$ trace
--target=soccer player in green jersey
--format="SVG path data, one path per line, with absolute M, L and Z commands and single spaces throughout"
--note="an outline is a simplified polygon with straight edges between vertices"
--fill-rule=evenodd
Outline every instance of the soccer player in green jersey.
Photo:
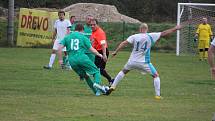
M 93 62 L 89 59 L 89 58 L 85 53 L 86 51 L 90 51 L 96 55 L 102 58 L 103 56 L 96 51 L 92 46 L 89 39 L 82 34 L 83 30 L 83 25 L 79 24 L 77 24 L 75 28 L 75 32 L 73 32 L 66 36 L 60 43 L 59 52 L 58 50 L 59 58 L 59 63 L 63 65 L 61 49 L 62 50 L 65 46 L 67 49 L 67 50 L 69 58 L 69 62 L 72 68 L 79 76 L 84 77 L 87 82 L 87 83 L 89 86 L 98 97 L 100 95 L 100 91 L 92 85 L 94 85 L 94 83 L 99 84 L 100 84 L 101 81 L 100 72 Z M 91 74 L 94 78 L 94 80 L 93 81 L 89 78 Z
M 70 32 L 74 32 L 75 31 L 76 21 L 76 17 L 74 16 L 70 16 L 70 20 L 69 20 L 71 24 L 70 28 L 69 26 Z M 68 60 L 68 56 L 64 56 L 63 59 L 64 66 L 61 68 L 65 68 L 66 69 L 71 70 L 70 64 L 69 64 Z
M 84 33 L 83 33 L 90 41 L 90 38 L 92 34 L 91 21 L 93 18 L 93 16 L 91 15 L 87 15 L 86 19 L 86 23 L 84 25 Z M 94 62 L 95 60 L 95 56 L 92 52 L 88 51 L 85 52 L 86 54 L 90 59 L 90 60 Z
M 83 33 L 89 40 L 91 43 L 90 38 L 92 34 L 91 21 L 93 18 L 93 16 L 91 15 L 87 15 L 86 18 L 86 23 L 84 24 L 84 28 Z M 85 53 L 89 58 L 93 63 L 95 60 L 95 55 L 91 52 L 87 50 Z M 84 77 L 80 76 L 80 80 L 84 80 Z
M 84 25 L 84 34 L 89 40 L 90 38 L 90 37 L 92 34 L 91 21 L 93 18 L 93 16 L 91 15 L 87 15 L 86 19 L 86 23 Z
M 70 19 L 71 27 L 70 28 L 70 32 L 74 32 L 75 30 L 76 23 L 75 18 L 76 20 L 75 16 L 71 16 Z

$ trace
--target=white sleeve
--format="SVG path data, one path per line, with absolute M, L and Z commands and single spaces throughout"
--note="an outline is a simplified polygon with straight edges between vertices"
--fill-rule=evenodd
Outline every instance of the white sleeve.
M 134 43 L 134 35 L 130 36 L 127 38 L 127 40 L 128 42 L 132 44 Z
M 156 32 L 158 33 L 149 33 L 149 34 L 152 39 L 154 43 L 158 40 L 159 40 L 160 36 L 161 36 L 161 32 Z
M 211 45 L 215 46 L 215 37 L 211 43 Z

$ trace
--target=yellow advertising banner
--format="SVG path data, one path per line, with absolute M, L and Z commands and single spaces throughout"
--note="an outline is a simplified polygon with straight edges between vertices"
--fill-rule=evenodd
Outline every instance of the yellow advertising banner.
M 54 26 L 54 22 L 58 19 L 58 12 L 50 12 L 42 10 L 30 9 L 26 8 L 22 8 L 20 9 L 19 22 L 17 38 L 17 46 L 26 47 L 46 46 L 50 45 L 52 41 L 52 37 L 54 29 L 53 26 Z M 66 14 L 65 18 L 68 19 L 69 17 L 69 13 L 66 13 Z

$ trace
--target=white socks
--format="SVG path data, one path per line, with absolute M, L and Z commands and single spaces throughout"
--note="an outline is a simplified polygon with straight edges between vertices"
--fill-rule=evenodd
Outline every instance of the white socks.
M 122 71 L 120 71 L 117 76 L 116 76 L 112 85 L 110 86 L 113 87 L 115 88 L 120 81 L 121 80 L 122 80 L 125 75 Z
M 155 78 L 154 79 L 154 85 L 156 96 L 160 96 L 160 79 L 161 78 L 157 77 Z
M 49 63 L 49 67 L 52 67 L 53 64 L 56 56 L 56 54 L 51 54 Z
M 112 85 L 111 86 L 111 87 L 116 88 L 116 87 L 121 80 L 122 80 L 125 75 L 123 72 L 124 71 L 120 71 L 117 76 L 116 76 Z M 160 96 L 160 79 L 161 78 L 157 77 L 155 78 L 154 79 L 154 85 L 156 96 Z

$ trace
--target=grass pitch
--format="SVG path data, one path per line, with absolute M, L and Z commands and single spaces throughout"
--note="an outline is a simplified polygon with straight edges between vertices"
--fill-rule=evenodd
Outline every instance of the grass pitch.
M 126 75 L 124 79 L 120 83 L 116 91 L 109 96 L 105 96 L 95 97 L 84 81 L 79 81 L 79 77 L 72 71 L 64 71 L 59 68 L 57 62 L 55 64 L 53 70 L 45 70 L 41 67 L 48 63 L 51 49 L 12 48 L 0 48 L 0 117 L 0 121 L 211 121 L 215 111 L 215 81 L 210 79 L 210 74 L 207 62 L 203 61 L 199 62 L 197 57 L 190 56 L 176 57 L 174 53 L 152 53 L 152 62 L 160 74 L 161 82 L 161 93 L 164 98 L 163 100 L 158 101 L 154 99 L 154 91 L 152 79 L 149 75 L 142 75 L 136 71 L 132 71 Z M 126 62 L 129 56 L 130 52 L 120 52 L 115 58 L 111 58 L 107 65 L 108 72 L 114 77 L 119 72 Z M 102 77 L 103 84 L 107 84 L 106 80 Z

